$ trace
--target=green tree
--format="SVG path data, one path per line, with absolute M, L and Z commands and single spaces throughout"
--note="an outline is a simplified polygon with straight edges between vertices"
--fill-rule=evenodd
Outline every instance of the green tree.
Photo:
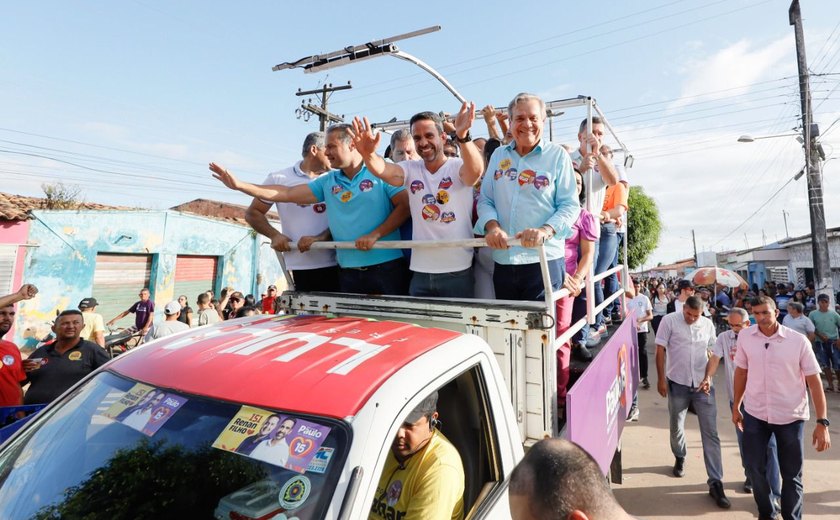
M 643 188 L 636 186 L 631 186 L 628 198 L 628 223 L 627 228 L 628 262 L 630 270 L 635 269 L 642 265 L 653 251 L 657 248 L 662 230 L 658 207 L 653 199 L 644 193 Z

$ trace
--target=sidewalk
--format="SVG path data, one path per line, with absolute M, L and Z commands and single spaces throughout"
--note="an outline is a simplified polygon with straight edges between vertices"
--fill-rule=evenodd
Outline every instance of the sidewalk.
M 742 469 L 724 381 L 724 368 L 720 366 L 715 380 L 718 411 L 718 432 L 721 440 L 725 493 L 732 503 L 730 510 L 719 509 L 708 494 L 698 423 L 695 415 L 688 414 L 686 420 L 686 439 L 688 451 L 686 459 L 686 475 L 682 478 L 674 478 L 671 472 L 674 461 L 669 442 L 667 400 L 659 396 L 656 386 L 655 349 L 653 334 L 649 334 L 647 347 L 649 359 L 651 390 L 639 389 L 639 403 L 641 414 L 639 422 L 626 423 L 622 439 L 624 480 L 622 485 L 612 485 L 615 496 L 628 513 L 643 519 L 675 519 L 690 518 L 730 520 L 752 519 L 758 516 L 752 495 L 743 492 L 744 473 Z M 805 427 L 806 460 L 804 468 L 805 518 L 840 519 L 840 415 L 840 394 L 827 392 L 828 416 L 833 423 L 830 428 L 833 445 L 827 452 L 817 453 L 811 445 L 815 417 L 812 409 L 811 418 Z

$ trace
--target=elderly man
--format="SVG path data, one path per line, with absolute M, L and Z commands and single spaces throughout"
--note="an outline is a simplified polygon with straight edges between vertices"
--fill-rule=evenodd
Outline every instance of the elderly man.
M 413 240 L 467 240 L 472 238 L 472 223 L 473 187 L 478 181 L 483 171 L 483 159 L 471 139 L 469 131 L 474 118 L 474 105 L 464 103 L 455 120 L 456 137 L 462 144 L 463 158 L 449 158 L 442 152 L 446 138 L 441 119 L 433 112 L 420 112 L 410 119 L 411 132 L 421 159 L 391 164 L 375 153 L 382 135 L 373 133 L 367 120 L 354 119 L 354 141 L 369 171 L 390 185 L 406 187 L 409 192 L 409 202 L 413 226 Z M 473 248 L 447 248 L 443 249 L 417 249 L 412 252 L 410 268 L 413 273 L 409 291 L 412 296 L 451 297 L 473 297 Z
M 596 461 L 579 446 L 564 439 L 554 438 L 541 440 L 531 447 L 511 474 L 509 494 L 510 512 L 513 520 L 543 520 L 547 519 L 568 520 L 632 520 L 617 502 Z
M 313 242 L 330 239 L 325 203 L 321 202 L 313 204 L 277 203 L 275 207 L 280 220 L 280 230 L 271 225 L 265 216 L 271 208 L 271 201 L 254 197 L 245 215 L 247 221 L 255 231 L 269 238 L 273 249 L 283 252 L 286 268 L 290 270 L 296 289 L 300 291 L 338 291 L 338 273 L 334 250 L 308 250 Z M 294 186 L 307 184 L 330 169 L 330 162 L 325 153 L 325 134 L 321 132 L 312 132 L 305 137 L 302 147 L 302 160 L 287 168 L 269 174 L 262 184 Z M 292 251 L 289 245 L 291 241 L 298 241 L 298 250 Z
M 228 187 L 265 200 L 303 204 L 325 203 L 329 230 L 335 241 L 355 241 L 356 250 L 341 249 L 336 255 L 340 266 L 339 283 L 341 291 L 350 293 L 402 295 L 407 293 L 409 278 L 402 253 L 395 249 L 373 249 L 374 243 L 381 238 L 385 240 L 399 240 L 399 227 L 409 216 L 408 198 L 404 188 L 389 186 L 368 171 L 353 141 L 351 125 L 341 124 L 330 127 L 327 132 L 326 153 L 332 167 L 337 168 L 305 184 L 292 186 L 278 185 L 259 186 L 240 181 L 223 167 L 214 163 L 209 166 L 215 177 Z
M 683 478 L 686 453 L 685 432 L 685 419 L 689 404 L 693 404 L 698 417 L 710 495 L 720 508 L 728 508 L 732 505 L 725 495 L 722 484 L 723 474 L 720 444 L 716 423 L 716 407 L 714 387 L 709 387 L 709 394 L 699 391 L 704 380 L 707 361 L 707 353 L 714 345 L 716 337 L 714 324 L 702 315 L 703 303 L 696 295 L 686 299 L 682 311 L 669 314 L 662 319 L 656 337 L 656 363 L 658 378 L 658 391 L 662 397 L 667 397 L 670 420 L 670 441 L 675 460 L 673 471 L 674 476 Z
M 77 310 L 65 310 L 57 316 L 54 328 L 57 337 L 53 343 L 37 348 L 23 364 L 30 385 L 24 399 L 24 404 L 45 404 L 51 402 L 84 377 L 109 361 L 109 357 L 103 348 L 94 343 L 79 338 L 84 324 L 82 313 Z
M 741 331 L 750 325 L 749 316 L 746 309 L 736 307 L 731 309 L 727 318 L 730 329 L 718 335 L 713 351 L 708 360 L 704 379 L 700 386 L 699 390 L 707 394 L 710 393 L 713 377 L 722 359 L 725 369 L 730 408 L 734 402 L 734 389 L 735 357 L 737 350 L 737 339 Z M 768 447 L 766 476 L 775 499 L 781 498 L 781 486 L 775 438 L 771 438 Z M 736 436 L 739 448 L 739 452 L 746 477 L 743 488 L 746 493 L 752 493 L 753 489 L 750 475 L 745 462 L 743 441 L 741 429 L 736 428 Z
M 496 149 L 491 156 L 483 182 L 477 208 L 478 218 L 474 230 L 477 234 L 484 234 L 488 246 L 494 249 L 495 268 L 493 277 L 496 297 L 505 300 L 540 300 L 544 292 L 538 252 L 534 248 L 544 242 L 553 290 L 558 290 L 566 283 L 573 292 L 577 292 L 577 282 L 571 277 L 564 279 L 564 238 L 571 236 L 571 228 L 580 213 L 572 162 L 563 147 L 543 139 L 543 129 L 546 113 L 544 101 L 534 94 L 520 93 L 508 105 L 513 141 Z M 521 239 L 521 246 L 509 247 L 507 241 L 510 236 Z
M 804 315 L 804 304 L 793 301 L 789 301 L 787 305 L 788 312 L 782 321 L 783 325 L 804 335 L 813 343 L 815 339 L 815 328 L 814 324 L 808 317 Z
M 802 518 L 803 504 L 804 424 L 810 417 L 807 388 L 811 393 L 817 418 L 811 441 L 819 453 L 830 447 L 826 401 L 819 375 L 820 367 L 807 339 L 777 322 L 778 311 L 774 299 L 762 295 L 753 305 L 753 313 L 758 323 L 739 334 L 735 359 L 733 421 L 743 432 L 745 462 L 753 484 L 753 492 L 760 518 L 773 518 L 776 512 L 771 496 L 771 489 L 766 477 L 767 459 L 767 448 L 771 438 L 775 436 L 782 479 L 781 498 L 781 514 L 785 520 Z
M 437 428 L 438 420 L 437 404 L 438 392 L 433 392 L 411 412 L 397 431 L 380 477 L 369 517 L 370 520 L 387 519 L 462 519 L 464 515 L 463 497 L 465 482 L 463 465 L 457 450 Z

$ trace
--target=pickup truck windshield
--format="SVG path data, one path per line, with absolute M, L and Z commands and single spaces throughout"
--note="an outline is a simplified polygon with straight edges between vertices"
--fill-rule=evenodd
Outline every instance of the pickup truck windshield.
M 107 372 L 101 372 L 36 421 L 24 434 L 11 441 L 0 458 L 0 518 L 71 518 L 104 519 L 169 518 L 236 518 L 241 520 L 273 517 L 322 518 L 327 511 L 345 457 L 349 439 L 348 429 L 340 422 L 324 418 L 297 415 L 214 400 L 150 386 Z

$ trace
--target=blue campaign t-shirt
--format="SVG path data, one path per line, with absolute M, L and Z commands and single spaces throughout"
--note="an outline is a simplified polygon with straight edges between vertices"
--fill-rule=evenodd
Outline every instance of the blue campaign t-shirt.
M 334 241 L 352 241 L 371 232 L 384 222 L 395 208 L 390 199 L 405 188 L 392 186 L 371 174 L 365 166 L 351 180 L 340 170 L 330 171 L 311 181 L 308 185 L 319 202 L 325 202 L 329 228 Z M 361 251 L 354 249 L 338 249 L 337 260 L 341 267 L 362 267 L 380 264 L 402 257 L 401 251 L 397 249 L 375 249 L 368 251 Z M 399 228 L 380 238 L 380 240 L 400 240 Z

